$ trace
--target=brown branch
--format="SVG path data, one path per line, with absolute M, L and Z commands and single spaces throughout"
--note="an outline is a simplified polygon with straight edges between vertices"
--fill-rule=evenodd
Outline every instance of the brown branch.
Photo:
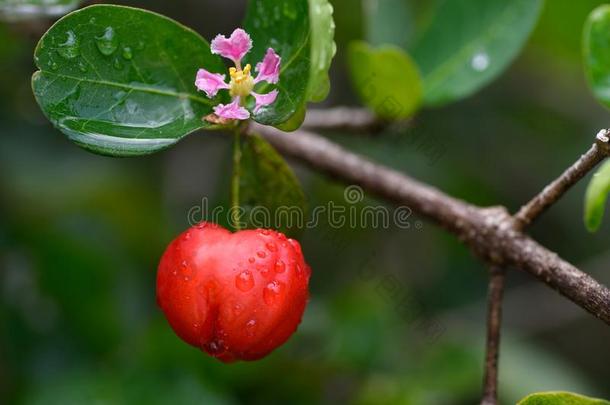
M 341 130 L 361 132 L 380 127 L 382 123 L 375 115 L 365 108 L 351 107 L 335 107 L 327 109 L 318 109 L 308 110 L 303 125 L 304 128 L 327 130 Z
M 505 277 L 505 270 L 500 267 L 492 266 L 490 269 L 490 279 L 488 287 L 488 305 L 487 328 L 486 355 L 484 377 L 484 383 L 483 398 L 480 405 L 497 405 L 498 401 L 498 363 L 500 343 L 500 334 L 502 314 L 502 301 L 504 289 Z
M 607 157 L 609 153 L 609 134 L 608 130 L 603 130 L 598 133 L 595 144 L 559 177 L 542 190 L 543 191 L 526 204 L 520 210 L 515 216 L 516 226 L 523 230 L 551 206 L 555 203 L 574 185 Z
M 504 207 L 481 208 L 449 196 L 434 188 L 417 181 L 399 172 L 372 162 L 347 150 L 320 136 L 304 130 L 288 133 L 254 123 L 249 130 L 261 135 L 283 153 L 294 157 L 316 169 L 349 183 L 359 185 L 368 191 L 390 201 L 404 205 L 455 234 L 479 256 L 490 263 L 504 267 L 511 265 L 525 270 L 575 303 L 610 325 L 610 290 L 595 280 L 521 232 L 516 225 L 515 221 Z

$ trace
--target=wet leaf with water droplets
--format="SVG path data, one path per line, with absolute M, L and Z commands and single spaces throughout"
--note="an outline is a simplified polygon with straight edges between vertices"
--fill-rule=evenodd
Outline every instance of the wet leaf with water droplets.
M 215 100 L 210 100 L 196 90 L 194 80 L 197 69 L 202 67 L 214 72 L 224 73 L 226 68 L 218 56 L 211 54 L 208 43 L 193 31 L 168 18 L 143 10 L 113 5 L 95 5 L 72 13 L 61 19 L 42 37 L 35 51 L 35 60 L 39 70 L 32 78 L 34 94 L 45 115 L 76 144 L 97 153 L 116 156 L 132 156 L 152 153 L 172 145 L 191 132 L 206 126 L 201 118 L 212 112 L 212 106 L 223 100 L 221 95 Z
M 253 50 L 245 59 L 254 66 L 262 60 L 268 48 L 272 46 L 282 58 L 280 81 L 277 86 L 279 93 L 277 101 L 268 107 L 264 108 L 254 116 L 255 120 L 263 124 L 279 126 L 283 123 L 282 130 L 294 130 L 300 126 L 304 117 L 303 111 L 308 101 L 318 102 L 326 98 L 329 91 L 328 69 L 335 54 L 333 10 L 328 0 L 250 0 L 244 27 L 253 37 Z M 254 90 L 265 93 L 271 90 L 273 86 L 264 84 Z

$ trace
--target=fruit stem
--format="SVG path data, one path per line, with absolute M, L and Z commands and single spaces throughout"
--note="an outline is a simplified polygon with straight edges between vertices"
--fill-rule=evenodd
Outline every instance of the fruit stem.
M 232 227 L 237 231 L 241 230 L 239 210 L 240 206 L 240 196 L 239 198 L 240 190 L 241 166 L 241 156 L 240 131 L 238 128 L 234 134 L 233 159 L 233 173 L 231 185 L 231 205 L 232 209 L 231 214 L 232 218 Z

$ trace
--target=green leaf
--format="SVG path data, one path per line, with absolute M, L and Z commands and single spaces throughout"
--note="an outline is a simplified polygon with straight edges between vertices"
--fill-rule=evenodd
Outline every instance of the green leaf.
M 298 180 L 289 166 L 273 147 L 262 138 L 258 136 L 246 136 L 241 143 L 241 156 L 234 161 L 233 181 L 238 187 L 233 189 L 232 199 L 245 210 L 245 214 L 241 219 L 245 224 L 247 228 L 274 228 L 289 235 L 293 234 L 303 227 L 306 219 L 306 203 L 304 194 Z
M 277 126 L 288 121 L 295 115 L 300 113 L 308 101 L 321 102 L 329 92 L 328 69 L 335 53 L 334 32 L 334 22 L 332 16 L 332 7 L 327 0 L 250 0 L 244 24 L 246 31 L 250 33 L 254 42 L 252 50 L 245 60 L 254 66 L 262 60 L 267 49 L 271 46 L 282 58 L 280 80 L 277 86 L 279 93 L 277 101 L 254 116 L 255 120 L 263 124 Z M 295 129 L 302 123 L 294 119 L 291 125 L 282 127 L 286 130 Z M 271 90 L 271 85 L 262 85 L 257 91 L 265 93 Z
M 600 399 L 589 398 L 584 396 L 567 392 L 546 392 L 542 393 L 536 393 L 529 395 L 520 401 L 519 401 L 517 405 L 610 405 L 610 402 Z
M 75 143 L 93 152 L 116 156 L 132 156 L 152 153 L 171 146 L 188 134 L 207 125 L 202 120 L 219 100 L 210 100 L 198 93 L 193 83 L 198 68 L 202 67 L 214 72 L 225 72 L 226 68 L 219 57 L 211 54 L 208 43 L 193 31 L 168 18 L 143 10 L 121 6 L 95 5 L 72 13 L 61 19 L 42 37 L 35 51 L 35 62 L 39 70 L 32 79 L 34 94 L 45 115 Z
M 363 102 L 379 116 L 386 119 L 397 119 L 410 117 L 420 105 L 422 94 L 422 87 L 420 75 L 416 66 L 409 56 L 399 48 L 389 45 L 374 49 L 362 41 L 355 41 L 350 44 L 348 57 L 350 73 L 353 85 Z
M 467 97 L 500 75 L 515 58 L 526 42 L 537 21 L 543 6 L 543 0 L 479 0 L 459 1 L 443 1 L 435 17 L 414 48 L 412 54 L 420 69 L 424 80 L 424 104 L 431 106 L 437 106 Z
M 583 48 L 584 66 L 587 78 L 590 85 L 597 100 L 605 106 L 610 108 L 610 9 L 610 5 L 602 5 L 595 9 L 589 16 L 585 24 L 583 35 Z
M 586 227 L 590 232 L 594 232 L 598 230 L 602 223 L 608 194 L 610 193 L 610 161 L 606 161 L 593 177 L 588 186 L 585 196 L 585 203 L 584 218 Z
M 364 0 L 363 4 L 365 11 L 366 19 L 367 39 L 370 44 L 374 46 L 378 46 L 390 44 L 406 48 L 414 24 L 411 6 L 407 0 Z
M 54 17 L 63 15 L 77 8 L 81 0 L 0 0 L 0 19 L 8 21 L 21 21 L 31 19 L 35 19 L 43 17 Z

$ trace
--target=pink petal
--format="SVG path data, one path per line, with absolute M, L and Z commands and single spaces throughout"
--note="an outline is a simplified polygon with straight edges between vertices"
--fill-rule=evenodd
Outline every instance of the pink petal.
M 209 98 L 215 97 L 220 89 L 228 89 L 229 85 L 225 81 L 225 75 L 221 74 L 211 73 L 204 69 L 199 69 L 196 76 L 195 85 L 199 90 L 204 91 Z
M 251 94 L 255 97 L 256 103 L 254 110 L 254 113 L 258 113 L 259 110 L 263 107 L 271 104 L 274 103 L 278 95 L 278 90 L 274 90 L 269 93 L 265 94 L 260 94 L 252 92 Z
M 240 99 L 237 96 L 232 103 L 226 105 L 220 104 L 214 108 L 214 113 L 218 116 L 222 118 L 228 119 L 245 120 L 249 118 L 250 114 L 245 108 L 240 106 L 239 103 Z
M 211 44 L 211 52 L 214 54 L 218 54 L 224 57 L 232 60 L 237 65 L 240 63 L 242 58 L 249 52 L 252 47 L 252 41 L 248 33 L 242 29 L 238 28 L 231 34 L 230 38 L 226 38 L 225 36 L 218 34 Z
M 258 72 L 258 75 L 255 80 L 255 84 L 261 81 L 266 81 L 272 84 L 276 84 L 279 79 L 280 71 L 281 57 L 275 53 L 275 52 L 272 48 L 268 48 L 267 52 L 262 62 L 257 64 L 256 68 L 256 72 Z

